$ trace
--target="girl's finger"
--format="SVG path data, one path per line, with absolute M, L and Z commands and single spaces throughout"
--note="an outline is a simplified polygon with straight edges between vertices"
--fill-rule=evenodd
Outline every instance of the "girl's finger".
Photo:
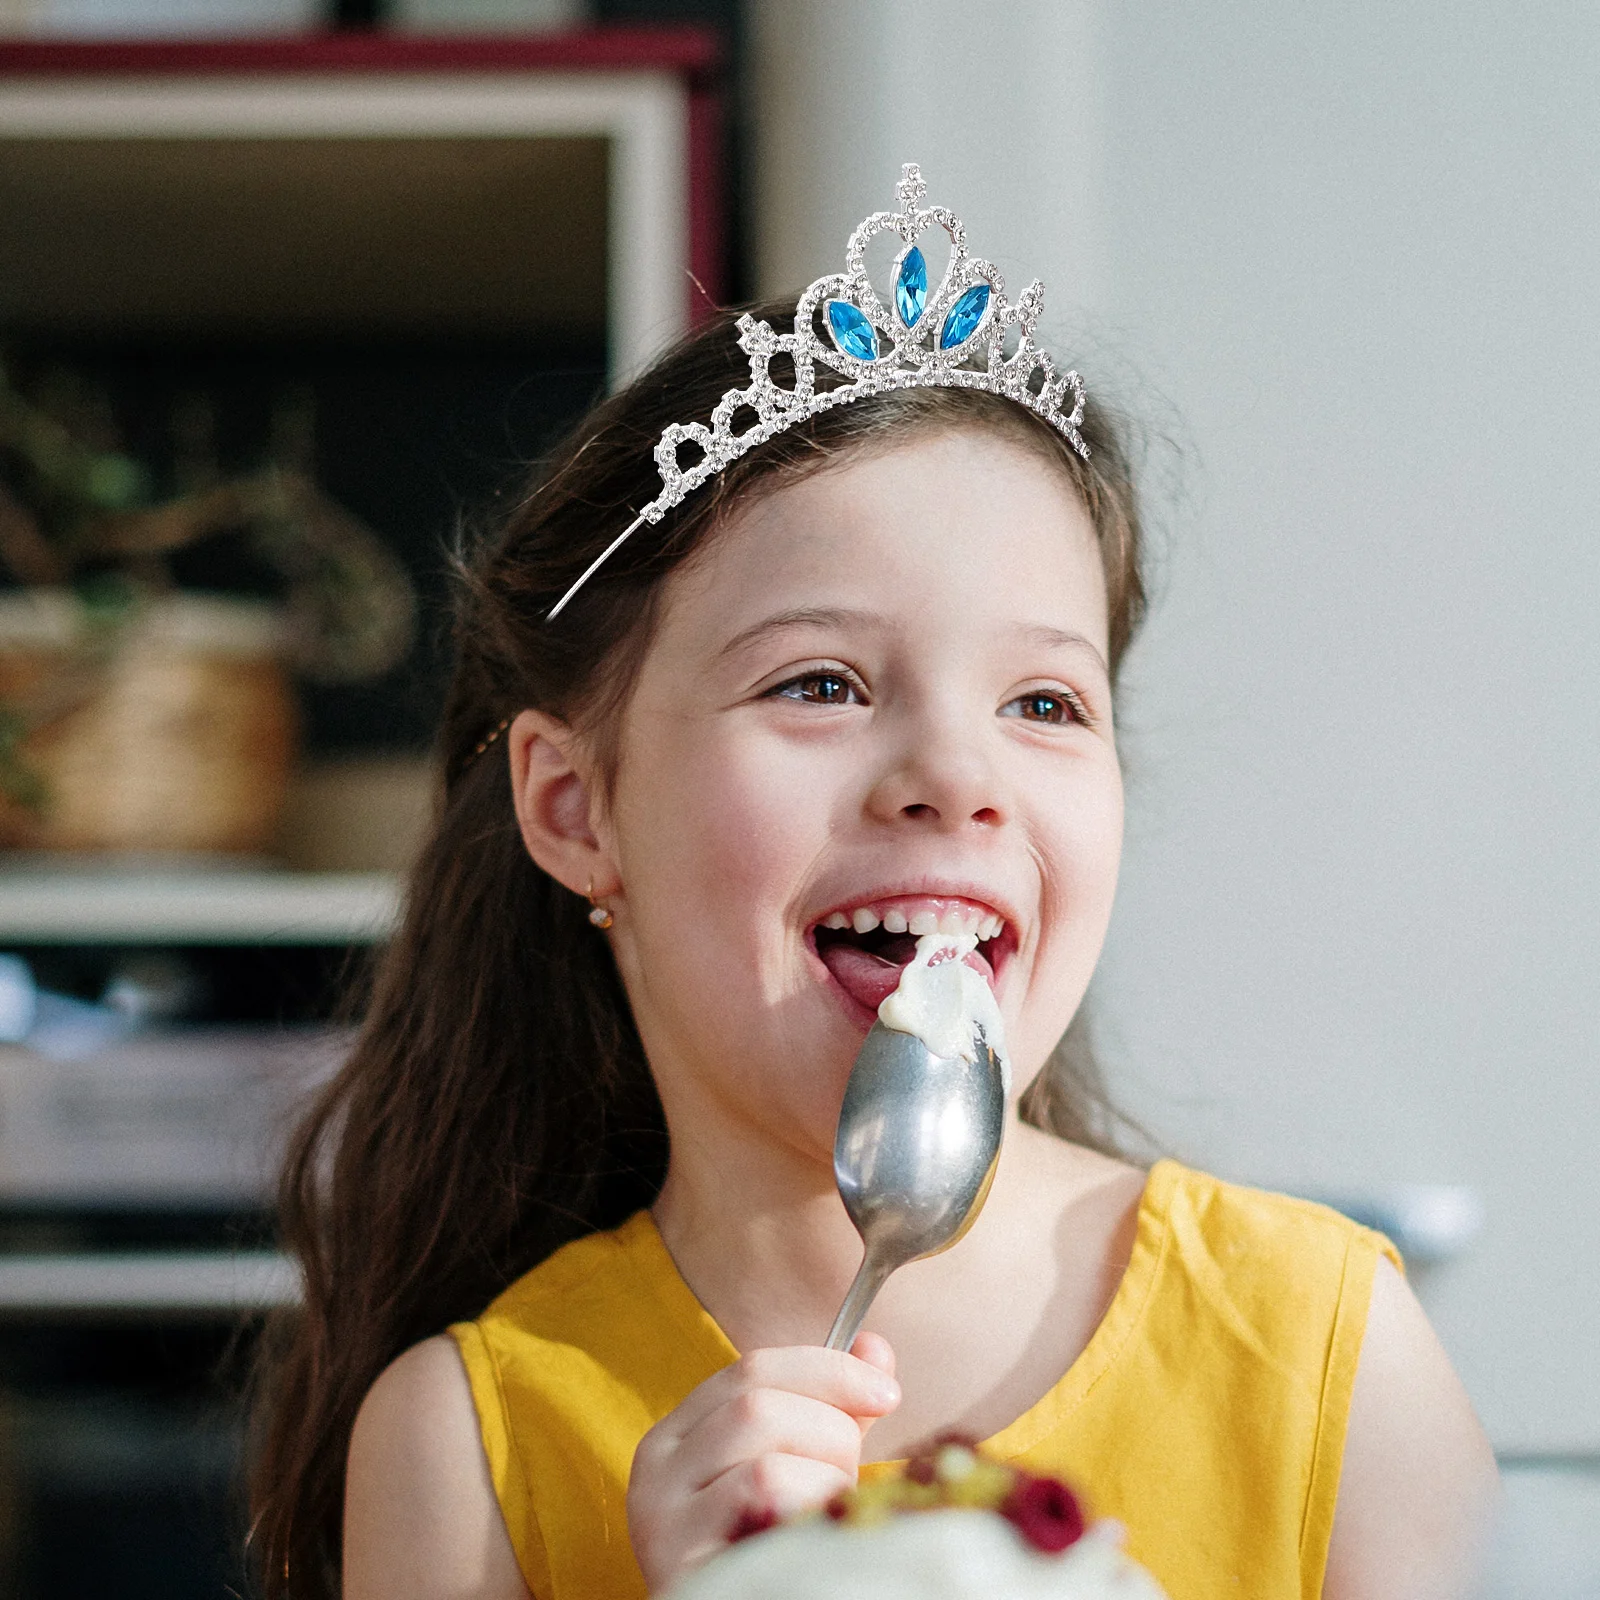
M 896 1360 L 892 1346 L 880 1335 L 864 1331 L 858 1334 L 850 1349 L 853 1355 L 892 1378 L 895 1374 Z M 864 1440 L 868 1432 L 877 1420 L 877 1416 L 858 1416 L 856 1420 L 859 1437 Z
M 782 1389 L 764 1388 L 740 1391 L 706 1417 L 678 1442 L 676 1471 L 692 1493 L 701 1490 L 736 1464 L 771 1454 L 806 1458 L 825 1463 L 853 1478 L 859 1461 L 861 1428 L 854 1416 L 824 1401 Z
M 809 1458 L 772 1452 L 735 1465 L 690 1500 L 690 1516 L 697 1531 L 721 1546 L 743 1517 L 787 1519 L 816 1508 L 855 1483 L 855 1474 Z
M 868 1331 L 861 1331 L 851 1346 L 850 1354 L 876 1368 L 891 1378 L 896 1375 L 896 1359 L 894 1351 L 888 1340 L 882 1336 Z
M 813 1460 L 773 1454 L 736 1465 L 686 1501 L 658 1511 L 659 1515 L 637 1522 L 630 1516 L 630 1535 L 651 1594 L 668 1588 L 686 1571 L 705 1562 L 725 1548 L 742 1519 L 761 1521 L 792 1516 L 821 1504 L 854 1481 L 853 1476 Z
M 854 1416 L 881 1416 L 894 1409 L 901 1396 L 895 1379 L 876 1366 L 847 1353 L 808 1345 L 751 1351 L 700 1385 L 651 1433 L 657 1437 L 652 1449 L 671 1447 L 710 1414 L 738 1394 L 756 1388 L 776 1388 L 820 1400 Z

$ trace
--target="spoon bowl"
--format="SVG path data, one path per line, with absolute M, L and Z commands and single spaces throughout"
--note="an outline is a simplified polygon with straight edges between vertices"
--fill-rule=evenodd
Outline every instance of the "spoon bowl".
M 874 1023 L 858 1054 L 845 1093 L 835 1142 L 834 1169 L 841 1198 L 864 1243 L 864 1258 L 827 1339 L 827 1348 L 848 1350 L 883 1283 L 899 1267 L 950 1248 L 972 1227 L 986 1199 L 996 1170 L 1004 1127 L 1005 1099 L 1002 1064 L 979 1028 L 974 1037 L 974 1060 L 934 1055 L 918 1037 Z

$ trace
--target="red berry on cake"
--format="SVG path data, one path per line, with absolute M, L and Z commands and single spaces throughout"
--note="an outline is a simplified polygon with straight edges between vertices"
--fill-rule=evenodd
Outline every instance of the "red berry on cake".
M 1121 1530 L 1113 1523 L 1089 1524 L 1078 1497 L 1061 1481 L 989 1460 L 965 1438 L 941 1438 L 919 1452 L 894 1473 L 871 1473 L 855 1488 L 836 1495 L 819 1511 L 778 1526 L 769 1512 L 744 1511 L 728 1536 L 731 1548 L 676 1584 L 669 1600 L 1164 1600 L 1156 1582 L 1121 1550 Z

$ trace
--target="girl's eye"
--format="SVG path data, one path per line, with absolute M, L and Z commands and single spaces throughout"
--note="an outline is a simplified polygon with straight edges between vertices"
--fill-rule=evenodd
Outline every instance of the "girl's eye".
M 812 672 L 798 677 L 776 687 L 771 694 L 811 704 L 826 705 L 847 705 L 858 699 L 855 685 L 842 674 L 834 672 Z
M 1002 715 L 1016 716 L 1025 720 L 1055 724 L 1075 722 L 1088 722 L 1089 718 L 1081 702 L 1076 697 L 1060 692 L 1036 691 L 1016 698 L 1002 709 Z

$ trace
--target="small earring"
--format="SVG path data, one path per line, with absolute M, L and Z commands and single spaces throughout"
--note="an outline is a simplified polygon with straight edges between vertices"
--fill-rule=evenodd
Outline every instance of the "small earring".
M 604 905 L 597 903 L 593 895 L 593 883 L 591 878 L 586 893 L 591 908 L 588 913 L 588 919 L 593 926 L 603 931 L 611 928 L 614 920 L 611 913 Z

